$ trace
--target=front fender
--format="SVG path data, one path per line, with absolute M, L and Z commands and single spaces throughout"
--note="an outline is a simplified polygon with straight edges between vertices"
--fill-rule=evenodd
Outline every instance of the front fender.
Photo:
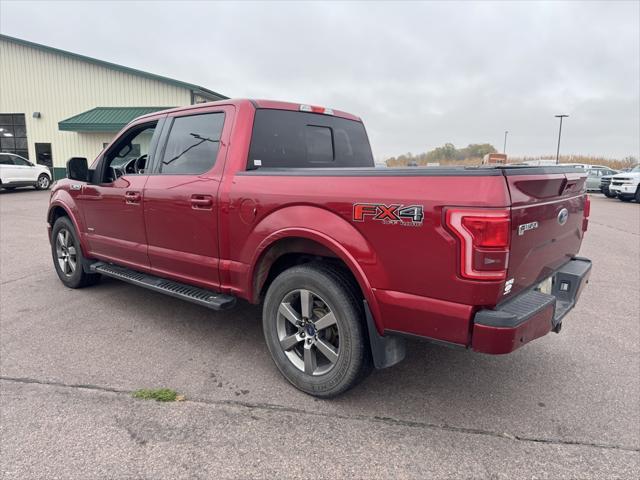
M 54 210 L 57 208 L 62 208 L 73 224 L 80 242 L 80 247 L 85 258 L 87 257 L 88 247 L 86 239 L 86 230 L 83 217 L 74 198 L 65 189 L 58 189 L 52 192 L 52 193 L 47 213 L 47 221 L 50 226 L 49 228 L 53 227 Z
M 345 263 L 355 277 L 370 307 L 379 333 L 383 332 L 378 306 L 371 284 L 386 281 L 386 275 L 372 246 L 360 232 L 350 223 L 335 213 L 318 207 L 306 205 L 297 205 L 283 208 L 270 213 L 258 222 L 243 245 L 241 256 L 250 265 L 246 287 L 249 294 L 249 298 L 253 298 L 253 279 L 260 261 L 270 247 L 280 240 L 288 238 L 303 238 L 314 241 L 328 249 Z

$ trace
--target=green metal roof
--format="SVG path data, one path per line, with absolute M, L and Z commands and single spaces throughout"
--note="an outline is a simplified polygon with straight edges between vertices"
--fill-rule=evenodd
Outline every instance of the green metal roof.
M 174 107 L 97 107 L 61 121 L 58 124 L 59 130 L 65 131 L 88 132 L 116 132 L 120 130 L 131 121 L 140 116 L 159 111 L 169 109 Z
M 2 34 L 0 34 L 0 40 L 4 40 L 25 46 L 60 55 L 101 66 L 107 68 L 158 81 L 191 90 L 194 93 L 204 97 L 212 101 L 228 99 L 228 97 L 213 91 L 197 85 L 173 79 L 109 62 L 78 54 L 36 43 Z

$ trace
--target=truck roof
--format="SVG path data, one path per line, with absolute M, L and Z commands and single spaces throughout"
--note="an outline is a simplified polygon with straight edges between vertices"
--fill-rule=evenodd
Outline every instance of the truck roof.
M 264 99 L 252 99 L 242 98 L 238 99 L 229 99 L 184 106 L 165 110 L 151 113 L 138 118 L 152 117 L 157 115 L 209 107 L 212 105 L 229 105 L 240 106 L 244 104 L 250 104 L 257 109 L 271 109 L 297 111 L 302 111 L 330 115 L 360 122 L 361 118 L 347 112 L 342 111 L 315 105 Z

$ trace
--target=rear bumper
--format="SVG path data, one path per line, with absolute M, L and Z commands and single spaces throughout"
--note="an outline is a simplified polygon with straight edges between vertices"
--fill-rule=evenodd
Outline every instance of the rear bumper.
M 505 302 L 492 310 L 484 309 L 475 313 L 472 334 L 471 348 L 479 352 L 493 354 L 505 354 L 513 351 L 525 344 L 552 331 L 560 332 L 563 317 L 574 307 L 591 273 L 591 261 L 584 258 L 574 258 L 554 273 L 551 295 L 534 290 L 528 290 Z

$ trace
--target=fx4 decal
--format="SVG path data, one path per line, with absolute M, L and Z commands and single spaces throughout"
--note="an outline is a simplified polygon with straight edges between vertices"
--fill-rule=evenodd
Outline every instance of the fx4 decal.
M 424 217 L 423 205 L 409 205 L 407 206 L 395 204 L 389 205 L 373 203 L 357 203 L 353 205 L 353 221 L 358 222 L 363 222 L 367 219 L 379 221 L 385 224 L 391 224 L 416 227 L 422 226 Z

